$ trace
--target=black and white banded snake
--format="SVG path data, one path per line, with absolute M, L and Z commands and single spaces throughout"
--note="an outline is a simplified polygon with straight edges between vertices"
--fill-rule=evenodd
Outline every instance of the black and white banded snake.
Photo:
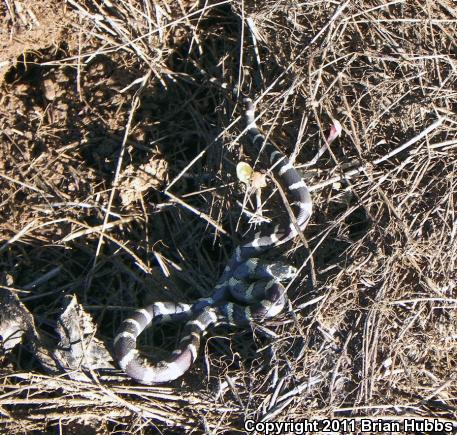
M 250 98 L 244 98 L 245 110 L 246 130 L 253 147 L 269 156 L 270 168 L 274 176 L 278 178 L 288 194 L 295 220 L 283 225 L 268 226 L 255 234 L 252 240 L 237 247 L 228 262 L 221 277 L 215 287 L 211 297 L 199 299 L 192 304 L 165 302 L 156 302 L 136 311 L 121 323 L 120 331 L 114 341 L 114 355 L 120 368 L 137 381 L 144 384 L 156 384 L 172 381 L 183 375 L 190 367 L 197 357 L 202 335 L 212 326 L 223 324 L 234 326 L 241 326 L 273 317 L 283 310 L 286 300 L 286 290 L 280 282 L 292 278 L 295 268 L 280 263 L 266 264 L 257 257 L 270 248 L 278 246 L 292 239 L 306 227 L 312 212 L 312 201 L 308 188 L 296 169 L 278 149 L 267 141 L 256 126 L 255 119 L 254 104 Z M 137 337 L 151 324 L 170 322 L 186 321 L 178 347 L 172 353 L 169 358 L 154 365 L 143 363 L 136 348 Z M 339 134 L 333 127 L 327 140 L 327 144 L 335 139 Z

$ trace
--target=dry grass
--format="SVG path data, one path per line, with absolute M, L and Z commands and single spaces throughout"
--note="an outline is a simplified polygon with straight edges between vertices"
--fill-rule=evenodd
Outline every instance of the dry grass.
M 45 12 L 29 2 L 5 1 L 2 22 L 3 38 L 16 46 L 0 62 L 4 78 L 0 102 L 1 266 L 4 287 L 15 291 L 33 315 L 37 325 L 51 340 L 64 296 L 74 294 L 98 325 L 97 337 L 109 346 L 119 324 L 129 309 L 157 300 L 190 300 L 209 294 L 234 245 L 249 226 L 240 209 L 244 194 L 235 177 L 235 164 L 244 157 L 238 108 L 226 92 L 209 81 L 209 77 L 241 86 L 257 97 L 264 132 L 287 153 L 293 155 L 313 188 L 315 213 L 305 235 L 310 250 L 299 239 L 286 253 L 290 262 L 303 267 L 289 287 L 290 309 L 255 331 L 214 330 L 188 375 L 166 387 L 139 387 L 112 371 L 90 370 L 88 383 L 66 375 L 48 376 L 24 348 L 2 356 L 0 405 L 2 433 L 44 430 L 147 433 L 157 429 L 214 433 L 240 429 L 247 418 L 264 421 L 339 418 L 396 420 L 427 417 L 456 423 L 457 363 L 456 217 L 457 73 L 456 45 L 457 9 L 450 0 L 295 2 L 284 0 L 200 2 L 162 0 L 113 2 L 69 0 L 65 6 L 49 4 L 48 14 L 56 13 L 55 39 L 37 37 Z M 341 121 L 344 135 L 311 168 L 306 165 L 321 145 L 331 117 Z M 177 329 L 164 329 L 171 350 Z M 144 348 L 152 347 L 151 337 L 145 337 Z

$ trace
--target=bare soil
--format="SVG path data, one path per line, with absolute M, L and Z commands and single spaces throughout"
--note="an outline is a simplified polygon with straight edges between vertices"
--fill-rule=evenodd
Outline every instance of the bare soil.
M 0 4 L 0 280 L 1 290 L 16 295 L 46 341 L 57 346 L 56 329 L 66 298 L 75 296 L 81 310 L 96 326 L 83 340 L 96 340 L 110 349 L 118 326 L 133 308 L 155 301 L 190 301 L 210 294 L 232 250 L 251 227 L 243 206 L 244 188 L 236 177 L 236 163 L 249 160 L 238 103 L 219 83 L 238 84 L 255 99 L 263 132 L 297 163 L 312 191 L 315 211 L 304 235 L 281 251 L 300 270 L 288 289 L 290 304 L 277 318 L 247 330 L 214 329 L 205 340 L 196 363 L 181 379 L 161 387 L 138 386 L 107 360 L 104 368 L 87 362 L 50 374 L 26 341 L 0 353 L 0 432 L 5 433 L 45 432 L 74 433 L 236 433 L 248 419 L 267 422 L 327 419 L 358 423 L 363 419 L 391 424 L 407 418 L 457 426 L 457 276 L 456 272 L 457 132 L 457 7 L 451 0 L 292 2 L 288 0 L 178 1 L 8 1 Z M 175 347 L 181 329 L 173 325 L 145 335 L 141 348 L 163 358 Z M 343 124 L 343 134 L 313 166 L 306 165 L 323 145 L 332 118 Z M 263 193 L 266 216 L 284 215 L 281 198 L 271 180 Z

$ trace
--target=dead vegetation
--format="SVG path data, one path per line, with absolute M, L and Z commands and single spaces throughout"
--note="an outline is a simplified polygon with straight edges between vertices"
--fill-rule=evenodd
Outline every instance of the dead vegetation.
M 228 255 L 250 225 L 242 211 L 243 191 L 235 176 L 235 165 L 245 157 L 239 109 L 230 94 L 209 79 L 240 86 L 257 98 L 264 132 L 300 165 L 313 193 L 315 212 L 305 234 L 309 250 L 298 239 L 284 254 L 301 270 L 289 287 L 290 309 L 253 331 L 213 330 L 190 373 L 169 386 L 148 388 L 131 383 L 106 360 L 106 368 L 84 356 L 55 372 L 33 356 L 29 346 L 6 347 L 1 356 L 0 428 L 11 433 L 39 430 L 140 433 L 171 430 L 213 433 L 242 430 L 246 418 L 262 421 L 343 418 L 396 420 L 427 417 L 455 423 L 457 383 L 455 373 L 457 355 L 456 232 L 457 61 L 456 50 L 457 7 L 449 0 L 305 2 L 275 1 L 103 1 L 32 2 L 7 0 L 0 5 L 2 37 L 0 116 L 0 219 L 2 292 L 19 296 L 16 309 L 34 317 L 20 324 L 33 325 L 47 343 L 66 342 L 56 331 L 69 297 L 76 295 L 84 319 L 83 348 L 96 340 L 110 348 L 116 329 L 129 310 L 155 300 L 190 300 L 210 294 Z M 143 341 L 143 348 L 161 356 L 173 349 L 179 329 L 170 327 Z M 321 147 L 331 117 L 340 120 L 344 134 L 313 166 L 305 165 Z M 274 198 L 265 205 L 266 212 L 278 209 Z

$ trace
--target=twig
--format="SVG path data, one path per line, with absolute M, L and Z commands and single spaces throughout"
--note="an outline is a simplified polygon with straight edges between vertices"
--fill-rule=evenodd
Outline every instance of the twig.
M 6 180 L 19 185 L 23 187 L 31 190 L 41 194 L 43 195 L 47 195 L 46 192 L 43 191 L 31 185 L 12 178 L 5 174 L 1 173 L 0 172 L 0 177 L 6 179 Z
M 143 271 L 147 273 L 151 273 L 150 269 L 136 254 L 123 243 L 118 240 L 105 232 L 105 230 L 102 234 L 103 226 L 96 227 L 90 227 L 86 225 L 81 222 L 76 221 L 72 219 L 65 219 L 65 221 L 76 224 L 81 226 L 86 227 L 90 234 L 92 232 L 97 232 L 102 236 L 113 242 L 124 250 L 131 256 L 133 257 L 136 263 Z M 73 237 L 70 235 L 63 239 L 65 241 L 71 240 Z M 82 233 L 78 231 L 78 235 L 82 235 Z M 105 226 L 105 229 L 109 226 Z
M 92 279 L 103 242 L 104 234 L 107 227 L 110 214 L 110 210 L 116 193 L 123 161 L 126 145 L 134 115 L 135 114 L 140 102 L 139 97 L 147 83 L 151 74 L 150 70 L 143 78 L 143 80 L 132 101 L 131 109 L 130 111 L 120 152 L 118 159 L 112 187 L 107 207 L 107 212 L 105 215 L 96 250 L 92 267 L 92 271 L 87 276 L 86 289 L 90 288 Z
M 174 201 L 178 203 L 195 214 L 209 223 L 220 232 L 225 235 L 227 235 L 227 232 L 209 216 L 206 214 L 196 209 L 187 203 L 182 200 L 178 197 L 167 191 L 163 192 Z
M 315 191 L 339 181 L 358 175 L 372 167 L 380 164 L 416 143 L 426 136 L 434 130 L 441 126 L 445 119 L 444 117 L 439 117 L 436 121 L 419 134 L 400 146 L 396 148 L 387 154 L 367 164 L 361 165 L 342 174 L 338 175 L 309 187 L 309 191 Z
M 21 229 L 18 233 L 9 240 L 4 243 L 0 248 L 0 254 L 10 245 L 14 243 L 26 234 L 40 228 L 62 222 L 66 222 L 69 220 L 62 218 L 36 225 L 36 221 L 29 222 L 25 227 Z
M 63 242 L 68 242 L 77 238 L 88 235 L 94 233 L 98 233 L 103 235 L 107 229 L 115 228 L 121 225 L 123 225 L 132 221 L 136 219 L 133 215 L 128 217 L 124 218 L 104 224 L 93 227 L 86 227 L 86 229 L 82 230 L 69 234 L 62 239 Z

